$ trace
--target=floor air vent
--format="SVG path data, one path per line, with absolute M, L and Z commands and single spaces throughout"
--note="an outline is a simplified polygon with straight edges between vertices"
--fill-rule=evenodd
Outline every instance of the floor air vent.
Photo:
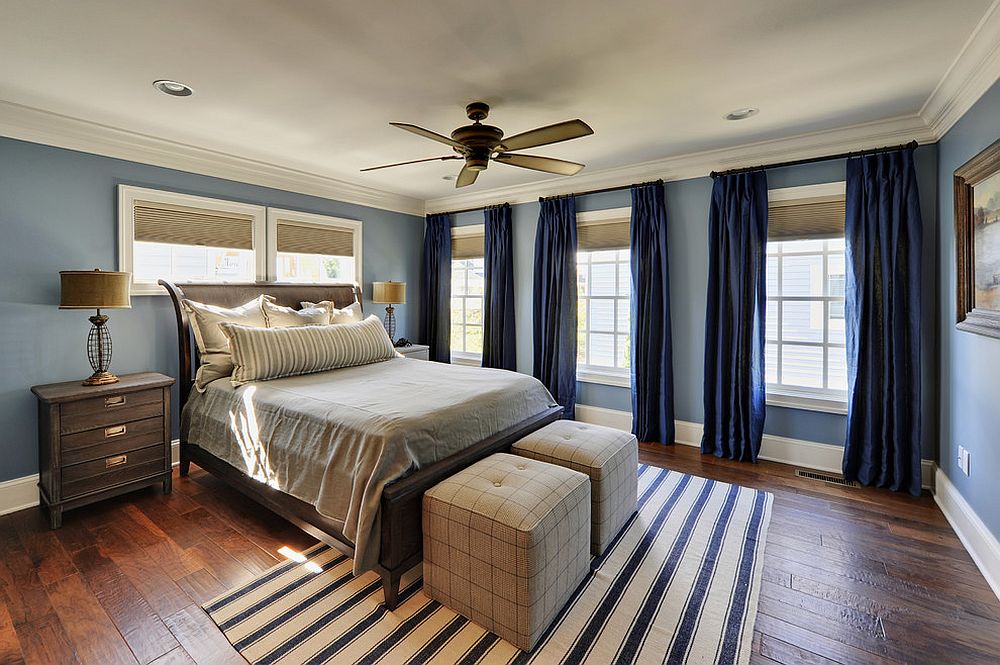
M 795 474 L 797 477 L 820 481 L 847 487 L 859 487 L 858 482 L 846 480 L 842 475 L 796 469 Z

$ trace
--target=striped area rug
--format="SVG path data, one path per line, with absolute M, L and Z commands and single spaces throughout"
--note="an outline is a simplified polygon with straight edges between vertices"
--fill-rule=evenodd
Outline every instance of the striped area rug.
M 540 663 L 748 663 L 772 496 L 764 492 L 644 465 L 639 467 L 639 511 L 602 558 L 593 560 L 593 573 L 581 586 L 538 647 L 528 655 L 422 594 L 418 567 L 403 579 L 402 603 L 394 613 L 383 608 L 380 578 L 373 573 L 352 577 L 350 560 L 324 544 L 313 547 L 298 560 L 280 564 L 252 582 L 207 603 L 204 608 L 236 648 L 251 663 L 287 665 L 305 663 Z

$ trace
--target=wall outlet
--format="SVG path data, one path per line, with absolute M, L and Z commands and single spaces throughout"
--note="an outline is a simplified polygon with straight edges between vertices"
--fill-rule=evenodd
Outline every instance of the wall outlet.
M 959 468 L 966 476 L 970 476 L 971 454 L 964 446 L 959 446 L 958 459 L 957 459 Z

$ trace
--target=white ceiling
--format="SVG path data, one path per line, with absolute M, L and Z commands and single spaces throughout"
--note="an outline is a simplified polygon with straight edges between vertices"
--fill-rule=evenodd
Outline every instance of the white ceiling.
M 442 176 L 459 171 L 456 162 L 422 164 L 362 174 L 360 167 L 448 154 L 449 148 L 387 126 L 389 121 L 411 122 L 444 134 L 465 123 L 464 104 L 478 99 L 494 106 L 489 120 L 510 134 L 579 116 L 596 129 L 593 136 L 528 152 L 584 162 L 595 170 L 917 113 L 990 6 L 990 0 L 640 0 L 349 1 L 261 0 L 4 0 L 0 30 L 0 99 L 102 124 L 425 199 L 444 196 L 456 191 Z M 484 190 L 536 181 L 549 176 L 494 163 L 470 189 Z M 150 86 L 159 77 L 191 84 L 196 94 L 187 98 L 170 98 Z M 724 113 L 742 106 L 759 106 L 760 115 L 738 123 L 722 120 Z

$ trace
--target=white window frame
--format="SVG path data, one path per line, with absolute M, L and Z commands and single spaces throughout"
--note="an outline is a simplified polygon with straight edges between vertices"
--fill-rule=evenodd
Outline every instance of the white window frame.
M 631 388 L 631 368 L 606 368 L 577 363 L 577 381 L 580 382 Z M 631 206 L 608 209 L 582 212 L 577 213 L 577 228 L 600 224 L 618 220 L 631 218 Z M 616 324 L 617 326 L 617 307 L 615 307 Z M 587 325 L 589 331 L 589 321 Z
M 253 218 L 253 249 L 255 260 L 255 277 L 259 282 L 267 278 L 265 248 L 266 208 L 261 206 L 174 192 L 127 185 L 118 185 L 118 270 L 134 274 L 134 206 L 137 199 L 146 201 L 248 215 Z M 153 282 L 137 282 L 133 279 L 131 286 L 131 295 L 167 295 L 167 290 Z
M 277 283 L 282 283 L 277 278 L 277 224 L 280 219 L 304 226 L 328 227 L 346 229 L 352 231 L 355 270 L 354 285 L 361 285 L 363 277 L 362 255 L 363 233 L 363 221 L 351 219 L 285 209 L 268 207 L 266 214 L 266 272 L 268 280 Z M 298 284 L 309 284 L 302 282 L 294 282 Z
M 451 363 L 478 367 L 482 365 L 482 354 L 459 351 L 450 351 Z M 474 224 L 472 225 L 467 225 L 452 227 L 451 232 L 452 239 L 462 237 L 476 236 L 478 235 L 485 236 L 485 224 Z M 484 319 L 482 328 L 485 330 L 485 291 L 482 297 L 483 303 L 483 313 Z M 453 263 L 455 259 L 451 257 L 450 261 Z M 463 320 L 463 326 L 466 325 Z
M 838 414 L 847 414 L 847 392 L 828 388 L 800 388 L 766 383 L 766 404 L 773 406 Z M 825 295 L 794 297 L 773 295 L 769 293 L 767 297 L 768 302 L 777 301 L 777 338 L 779 349 L 782 344 L 781 317 L 783 301 L 793 300 L 812 302 L 821 301 L 824 305 L 824 342 L 794 342 L 795 346 L 823 347 L 824 384 L 828 378 L 828 348 L 844 348 L 844 345 L 829 342 L 829 303 L 846 301 L 846 297 Z M 785 201 L 824 196 L 846 195 L 846 181 L 768 190 L 768 202 Z M 830 251 L 824 246 L 822 250 L 799 253 L 781 253 L 786 256 L 821 254 L 823 258 L 823 282 L 825 291 L 828 284 L 828 267 Z M 782 277 L 779 260 L 778 284 L 780 289 Z M 768 253 L 768 257 L 775 255 Z

